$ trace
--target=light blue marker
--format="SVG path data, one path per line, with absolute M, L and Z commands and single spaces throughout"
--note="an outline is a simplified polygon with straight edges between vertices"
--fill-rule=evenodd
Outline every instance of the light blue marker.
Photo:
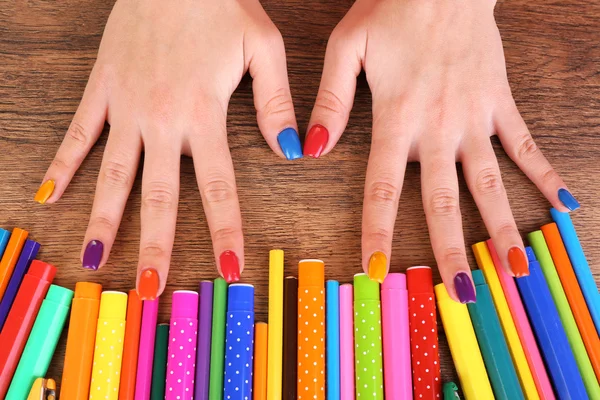
M 9 239 L 10 237 L 10 232 L 4 229 L 0 228 L 0 259 L 2 257 Z
M 341 395 L 340 380 L 340 331 L 339 308 L 339 283 L 330 279 L 326 284 L 326 363 L 327 373 L 326 377 L 327 387 L 327 400 L 339 400 Z

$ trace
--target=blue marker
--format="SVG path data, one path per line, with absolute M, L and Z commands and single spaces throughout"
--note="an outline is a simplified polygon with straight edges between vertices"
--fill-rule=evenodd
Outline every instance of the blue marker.
M 562 400 L 568 399 L 579 400 L 588 398 L 583 382 L 556 307 L 540 266 L 531 247 L 527 247 L 526 250 L 529 262 L 529 276 L 515 279 L 529 317 L 558 397 Z
M 327 373 L 326 377 L 327 387 L 327 394 L 326 398 L 329 400 L 339 400 L 341 395 L 340 380 L 340 331 L 339 308 L 339 283 L 330 279 L 326 284 L 326 361 Z
M 5 293 L 0 302 L 0 332 L 3 327 L 9 312 L 25 274 L 26 274 L 32 261 L 36 257 L 40 247 L 40 244 L 32 240 L 27 239 L 24 245 L 12 275 L 6 289 Z M 0 231 L 0 237 L 2 234 Z
M 586 258 L 569 214 L 560 212 L 553 208 L 551 208 L 550 212 L 553 219 L 557 225 L 561 236 L 585 299 L 597 331 L 600 333 L 600 294 L 597 288 L 588 262 Z
M 226 326 L 225 359 L 224 392 L 224 399 L 252 399 L 253 347 L 254 325 L 254 286 L 246 284 L 233 284 L 229 286 L 227 307 Z
M 0 258 L 1 258 L 3 254 L 7 244 L 10 237 L 10 232 L 4 229 L 0 228 Z

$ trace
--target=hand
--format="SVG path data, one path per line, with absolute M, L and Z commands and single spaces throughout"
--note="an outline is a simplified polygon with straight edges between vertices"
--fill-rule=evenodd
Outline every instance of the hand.
M 244 249 L 241 217 L 232 162 L 227 142 L 226 117 L 229 98 L 248 69 L 252 77 L 258 125 L 270 147 L 279 155 L 292 159 L 302 156 L 287 75 L 284 45 L 280 34 L 256 0 L 218 2 L 206 0 L 174 2 L 119 0 L 115 5 L 105 29 L 98 56 L 80 105 L 36 196 L 39 202 L 54 203 L 60 198 L 81 163 L 101 133 L 106 119 L 111 126 L 99 175 L 94 203 L 82 251 L 82 263 L 85 268 L 96 269 L 106 264 L 135 177 L 142 148 L 144 152 L 142 188 L 141 231 L 137 287 L 142 299 L 152 299 L 162 293 L 166 282 L 174 239 L 178 202 L 180 155 L 193 156 L 196 175 L 213 243 L 217 268 L 228 282 L 237 281 L 244 266 Z
M 372 279 L 382 282 L 389 268 L 392 237 L 406 164 L 410 161 L 420 161 L 422 174 L 422 194 L 433 250 L 443 280 L 452 298 L 464 303 L 476 300 L 466 255 L 460 214 L 456 162 L 461 162 L 465 177 L 501 260 L 512 276 L 528 275 L 528 265 L 523 243 L 513 217 L 502 181 L 498 164 L 490 140 L 491 135 L 498 134 L 505 150 L 557 209 L 565 212 L 580 206 L 537 147 L 516 107 L 508 84 L 501 40 L 493 15 L 495 2 L 490 0 L 465 2 L 397 0 L 358 0 L 333 32 L 328 44 L 321 84 L 309 125 L 303 153 L 317 157 L 332 150 L 345 128 L 353 102 L 357 76 L 363 67 L 372 93 L 373 126 L 371 149 L 366 177 L 362 229 L 362 266 Z

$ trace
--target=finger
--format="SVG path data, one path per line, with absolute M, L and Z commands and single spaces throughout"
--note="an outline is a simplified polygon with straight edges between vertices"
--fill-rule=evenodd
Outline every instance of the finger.
M 366 41 L 366 31 L 361 30 L 353 31 L 348 31 L 341 25 L 334 30 L 328 42 L 320 86 L 312 113 L 305 141 L 304 150 L 305 155 L 317 158 L 331 151 L 341 136 L 346 127 L 354 99 L 356 87 L 356 80 L 362 68 L 362 58 L 365 53 Z
M 257 113 L 258 126 L 267 142 L 273 151 L 280 156 L 284 156 L 289 160 L 297 159 L 302 157 L 302 150 L 297 129 L 297 124 L 288 79 L 285 50 L 283 40 L 280 33 L 275 26 L 269 23 L 267 29 L 263 29 L 249 40 L 249 71 L 253 79 L 254 102 Z
M 514 102 L 511 100 L 508 105 L 499 109 L 495 121 L 496 130 L 504 148 L 509 156 L 538 188 L 556 209 L 563 212 L 573 211 L 580 207 L 579 203 L 571 193 L 564 182 L 553 168 L 537 146 L 531 135 Z
M 515 222 L 501 177 L 499 166 L 491 143 L 485 134 L 480 136 L 484 139 L 470 139 L 462 150 L 461 158 L 464 174 L 470 191 L 482 216 L 484 222 L 497 250 L 499 256 L 508 273 L 517 277 L 528 275 L 528 264 L 524 249 L 524 245 Z
M 158 134 L 145 141 L 145 151 L 142 184 L 140 252 L 139 257 L 137 287 L 138 293 L 141 299 L 150 300 L 161 294 L 164 289 L 169 268 L 174 239 L 177 214 L 179 187 L 180 155 L 181 147 L 180 143 L 173 143 L 168 140 L 168 135 Z
M 441 276 L 450 295 L 455 301 L 466 303 L 475 301 L 475 292 L 466 256 L 458 192 L 458 181 L 455 163 L 455 155 L 453 151 L 436 143 L 431 145 L 421 155 L 421 178 L 423 202 L 433 250 Z
M 373 134 L 366 176 L 363 208 L 362 231 L 362 263 L 364 271 L 368 274 L 371 279 L 382 283 L 388 272 L 394 228 L 410 144 L 407 136 L 398 129 L 403 125 L 389 119 L 385 120 L 379 119 L 373 127 Z
M 244 247 L 241 216 L 232 161 L 227 143 L 225 121 L 213 121 L 208 128 L 212 135 L 195 135 L 191 141 L 191 147 L 196 175 L 208 224 L 210 229 L 217 268 L 225 280 L 230 283 L 239 280 L 244 266 Z
M 42 184 L 35 195 L 34 200 L 41 204 L 56 202 L 62 195 L 77 170 L 102 132 L 106 118 L 107 108 L 107 96 L 104 83 L 99 74 L 93 70 L 91 74 L 79 106 L 60 146 L 54 158 L 43 179 Z
M 116 236 L 121 220 L 136 174 L 142 145 L 140 136 L 136 128 L 124 126 L 122 127 L 117 122 L 111 128 L 99 173 L 94 201 L 88 227 L 85 235 L 81 258 L 83 268 L 96 270 L 106 263 Z

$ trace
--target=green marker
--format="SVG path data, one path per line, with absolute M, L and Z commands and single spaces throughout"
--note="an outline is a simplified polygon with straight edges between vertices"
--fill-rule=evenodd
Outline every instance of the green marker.
M 598 381 L 595 376 L 590 360 L 584 345 L 573 315 L 547 245 L 542 232 L 540 230 L 528 234 L 528 239 L 540 264 L 542 270 L 547 282 L 552 296 L 564 328 L 566 332 L 568 340 L 574 355 L 586 389 L 588 396 L 594 399 L 600 399 L 600 387 Z
M 383 387 L 382 338 L 380 296 L 379 283 L 370 279 L 365 273 L 354 275 L 354 302 L 355 352 L 356 390 L 357 398 L 375 400 L 384 400 L 384 395 Z
M 495 398 L 499 400 L 514 400 L 525 399 L 523 394 L 509 351 L 493 301 L 491 293 L 481 270 L 473 270 L 472 275 L 476 290 L 476 303 L 467 304 L 468 309 L 487 371 L 491 382 Z
M 51 285 L 43 301 L 18 365 L 5 400 L 22 400 L 27 398 L 30 390 L 36 378 L 45 377 L 67 317 L 73 296 L 73 291 L 56 285 Z
M 453 382 L 446 382 L 443 386 L 443 390 L 444 400 L 460 400 L 460 398 L 458 394 L 458 386 Z M 479 298 L 476 299 L 479 301 Z
M 154 356 L 152 376 L 151 393 L 151 400 L 164 400 L 165 395 L 167 356 L 168 348 L 169 328 L 169 324 L 159 324 L 156 329 L 154 352 Z
M 212 327 L 211 350 L 210 370 L 209 393 L 209 400 L 222 400 L 224 391 L 223 387 L 224 371 L 225 330 L 226 320 L 227 284 L 223 278 L 218 278 L 214 280 L 213 297 L 213 314 Z

